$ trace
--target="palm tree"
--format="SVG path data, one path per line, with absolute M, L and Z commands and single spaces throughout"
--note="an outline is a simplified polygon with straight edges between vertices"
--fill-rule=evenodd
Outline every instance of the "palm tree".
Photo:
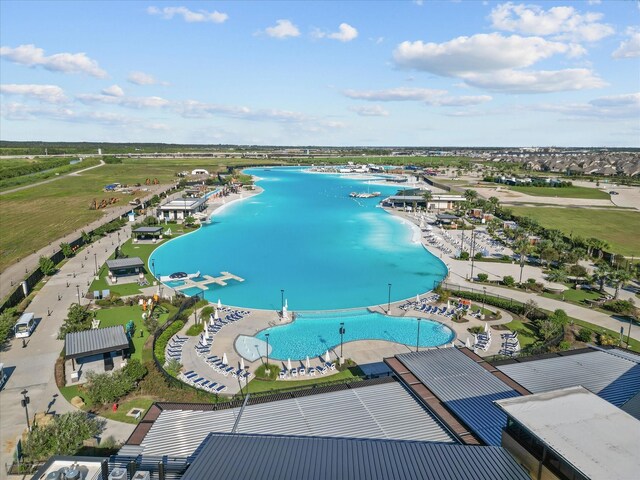
M 563 269 L 552 269 L 547 275 L 547 280 L 552 281 L 550 282 L 562 283 L 566 282 L 567 278 L 567 272 Z
M 596 280 L 599 284 L 599 291 L 602 293 L 604 290 L 604 285 L 611 275 L 612 271 L 609 265 L 605 262 L 599 262 L 596 266 L 593 276 L 594 280 Z
M 609 248 L 609 244 L 605 241 L 597 239 L 593 239 L 595 240 L 593 247 L 593 248 L 598 250 L 598 259 L 600 260 L 602 259 L 604 254 L 604 250 L 608 249 Z
M 527 256 L 532 251 L 533 247 L 527 238 L 522 238 L 516 242 L 514 246 L 514 251 L 519 255 L 520 259 L 519 258 L 520 266 L 520 275 L 519 282 L 521 285 L 522 281 L 523 271 Z
M 620 288 L 627 284 L 632 278 L 631 274 L 625 270 L 615 270 L 610 277 L 611 280 L 614 284 L 615 288 L 614 299 L 618 298 Z
M 464 193 L 465 198 L 469 203 L 473 203 L 474 200 L 478 197 L 478 193 L 475 191 L 470 189 L 466 189 Z
M 425 201 L 427 209 L 428 211 L 429 209 L 429 202 L 432 201 L 433 197 L 433 193 L 430 191 L 426 191 L 423 195 L 423 197 Z
M 490 208 L 490 213 L 495 214 L 499 206 L 499 199 L 493 196 L 488 199 L 488 204 Z

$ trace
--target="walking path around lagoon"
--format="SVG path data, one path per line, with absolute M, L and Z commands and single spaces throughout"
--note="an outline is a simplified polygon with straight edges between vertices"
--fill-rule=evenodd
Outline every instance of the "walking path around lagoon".
M 475 289 L 479 291 L 486 287 L 488 293 L 498 295 L 525 303 L 530 300 L 535 301 L 540 308 L 552 311 L 562 309 L 570 316 L 618 332 L 622 326 L 626 336 L 629 322 L 601 312 L 569 303 L 514 289 L 469 281 L 471 266 L 471 261 L 465 261 L 452 258 L 443 259 L 449 269 L 449 275 L 446 281 L 449 283 Z M 474 262 L 474 273 L 487 273 L 491 279 L 502 279 L 505 275 L 510 275 L 517 279 L 520 274 L 520 267 L 518 263 Z M 545 281 L 541 268 L 525 265 L 523 279 L 534 278 L 538 281 Z M 415 224 L 419 222 L 411 215 L 397 210 L 385 209 L 391 214 L 399 216 Z M 422 243 L 430 252 L 437 256 L 442 256 L 442 252 L 432 246 L 422 236 Z M 640 328 L 631 328 L 631 337 L 640 341 Z

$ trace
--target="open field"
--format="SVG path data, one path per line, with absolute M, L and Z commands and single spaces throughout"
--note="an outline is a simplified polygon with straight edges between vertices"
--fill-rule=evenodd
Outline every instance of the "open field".
M 534 219 L 546 228 L 557 229 L 569 235 L 574 235 L 586 238 L 594 237 L 608 242 L 614 252 L 627 256 L 638 256 L 640 252 L 638 241 L 640 237 L 640 213 L 631 211 L 621 211 L 609 209 L 603 210 L 597 209 L 575 208 L 539 207 L 522 207 L 510 206 L 509 209 L 519 216 L 526 216 Z
M 0 160 L 0 191 L 6 191 L 21 186 L 39 182 L 48 179 L 71 173 L 75 171 L 91 167 L 100 164 L 99 158 L 88 158 L 80 162 L 73 164 L 69 163 L 71 159 L 54 158 L 58 161 L 62 160 L 66 163 L 59 165 L 49 162 L 25 159 L 4 159 Z M 19 174 L 23 169 L 28 167 L 39 168 L 39 170 L 24 174 Z
M 0 196 L 0 210 L 2 214 L 0 224 L 3 234 L 0 238 L 0 271 L 21 258 L 36 251 L 63 236 L 79 229 L 103 216 L 106 210 L 88 210 L 93 199 L 99 200 L 114 197 L 120 199 L 114 206 L 119 207 L 125 205 L 137 195 L 102 191 L 105 185 L 115 182 L 126 184 L 144 183 L 147 178 L 157 178 L 162 185 L 177 181 L 176 173 L 185 170 L 190 170 L 196 166 L 209 169 L 214 172 L 219 169 L 225 171 L 227 166 L 235 166 L 243 164 L 257 164 L 261 161 L 236 159 L 124 159 L 122 164 L 110 164 L 76 175 L 63 178 L 57 181 Z
M 564 187 L 545 187 L 523 186 L 511 186 L 510 190 L 533 196 L 569 198 L 580 198 L 587 199 L 606 200 L 610 199 L 610 195 L 596 188 L 580 187 L 576 186 Z

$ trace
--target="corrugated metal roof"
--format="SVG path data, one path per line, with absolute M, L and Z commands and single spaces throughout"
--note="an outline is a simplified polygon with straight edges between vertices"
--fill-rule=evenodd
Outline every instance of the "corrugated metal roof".
M 473 360 L 456 348 L 443 348 L 396 355 L 397 358 L 463 422 L 483 441 L 489 445 L 501 445 L 501 429 L 506 425 L 506 415 L 492 403 L 496 400 L 520 396 L 517 392 L 497 378 Z
M 629 399 L 624 405 L 623 404 L 620 408 L 627 413 L 639 420 L 640 420 L 640 392 Z
M 66 358 L 75 358 L 92 354 L 96 354 L 120 350 L 129 348 L 129 340 L 122 325 L 119 325 L 111 327 L 87 330 L 79 332 L 68 333 L 65 337 L 65 354 Z
M 637 360 L 625 357 L 624 352 L 612 350 L 608 351 L 589 351 L 575 355 L 556 357 L 498 366 L 497 368 L 532 392 L 537 393 L 580 385 L 616 406 L 621 406 L 640 391 L 640 365 Z
M 291 435 L 398 439 L 437 442 L 456 442 L 453 438 L 435 418 L 399 383 L 393 382 L 376 385 L 251 405 L 245 408 L 238 427 L 237 433 L 261 433 Z M 140 444 L 145 447 L 144 455 L 189 456 L 211 432 L 230 432 L 240 408 L 233 408 L 216 411 L 188 410 L 166 410 L 162 412 Z
M 503 448 L 438 444 L 423 442 L 366 439 L 224 434 L 211 434 L 199 454 L 183 476 L 183 480 L 201 480 L 213 478 L 217 480 L 245 479 L 274 480 L 366 480 L 454 479 L 467 480 L 524 480 L 530 478 Z
M 133 233 L 157 233 L 162 231 L 163 227 L 159 226 L 158 227 L 148 226 L 142 226 L 144 227 L 139 227 L 133 230 Z
M 123 258 L 108 260 L 106 262 L 107 266 L 110 270 L 115 269 L 121 268 L 142 267 L 145 263 L 138 257 L 131 257 L 129 258 Z

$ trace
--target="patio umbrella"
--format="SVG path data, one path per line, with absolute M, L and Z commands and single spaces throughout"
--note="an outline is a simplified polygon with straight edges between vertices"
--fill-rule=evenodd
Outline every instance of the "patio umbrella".
M 290 358 L 289 358 L 287 362 L 287 368 L 288 370 L 292 370 L 292 366 Z
M 306 359 L 306 369 L 310 369 L 311 367 L 309 356 L 307 356 Z
M 418 293 L 416 296 L 416 302 L 420 302 L 420 296 Z
M 219 299 L 218 298 L 217 306 L 218 308 L 222 308 L 221 300 Z
M 223 353 L 222 361 L 224 365 L 227 365 L 228 363 L 228 359 L 226 353 L 227 352 Z
M 489 329 L 487 321 L 486 323 L 485 321 L 484 332 L 488 332 Z
M 283 319 L 287 319 L 288 317 L 287 307 L 285 303 L 285 305 L 282 311 L 282 317 Z
M 240 370 L 244 370 L 245 369 L 244 358 L 241 357 L 240 362 Z
M 467 348 L 471 348 L 471 345 L 469 337 L 467 337 L 465 344 L 465 345 Z
M 451 309 L 450 308 L 450 302 L 448 299 L 447 304 L 447 310 Z
M 214 320 L 218 320 L 219 319 L 219 315 L 218 310 L 217 308 L 214 313 Z
M 331 360 L 330 355 L 328 349 L 325 354 L 324 359 L 326 362 L 330 362 Z
M 204 335 L 206 340 L 209 340 L 210 338 L 210 333 L 208 329 L 209 328 L 205 329 L 205 333 Z
M 284 307 L 282 308 L 287 309 L 288 309 L 288 301 L 289 300 L 285 299 Z

